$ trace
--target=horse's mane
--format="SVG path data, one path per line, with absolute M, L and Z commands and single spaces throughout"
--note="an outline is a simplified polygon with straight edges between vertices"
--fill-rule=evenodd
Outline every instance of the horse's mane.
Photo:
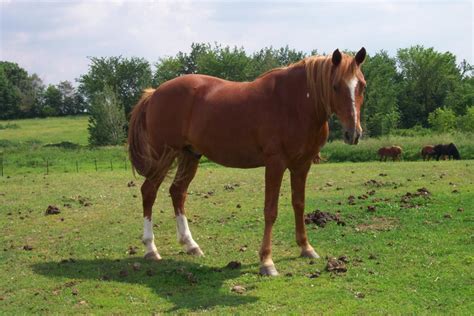
M 268 71 L 259 76 L 259 79 L 279 70 L 290 69 L 304 65 L 306 72 L 307 82 L 310 95 L 314 101 L 318 115 L 323 114 L 327 119 L 331 114 L 330 96 L 333 90 L 333 83 L 338 82 L 343 78 L 351 77 L 355 75 L 356 71 L 355 63 L 352 62 L 353 58 L 346 54 L 342 54 L 342 59 L 340 64 L 336 67 L 336 71 L 332 80 L 331 79 L 331 72 L 333 68 L 332 55 L 322 56 L 309 56 L 297 62 L 284 67 L 275 68 Z

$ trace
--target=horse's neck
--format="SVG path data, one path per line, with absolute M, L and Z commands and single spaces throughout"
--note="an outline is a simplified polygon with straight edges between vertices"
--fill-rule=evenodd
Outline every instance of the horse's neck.
M 291 118 L 296 121 L 289 123 L 292 130 L 289 134 L 296 136 L 298 134 L 300 139 L 306 139 L 306 146 L 314 146 L 313 142 L 322 143 L 321 136 L 327 137 L 327 116 L 319 114 L 322 111 L 317 111 L 314 100 L 310 95 L 309 86 L 307 83 L 305 66 L 303 64 L 290 67 L 274 73 L 275 87 L 275 92 L 278 102 L 282 104 L 286 109 L 289 118 Z M 320 134 L 323 132 L 326 136 Z

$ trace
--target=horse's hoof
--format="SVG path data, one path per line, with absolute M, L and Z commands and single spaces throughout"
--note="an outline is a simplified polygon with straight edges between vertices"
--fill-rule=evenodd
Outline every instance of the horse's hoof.
M 205 255 L 204 254 L 202 250 L 201 251 L 200 247 L 197 247 L 193 248 L 187 251 L 187 255 L 188 254 L 195 256 L 201 257 Z
M 260 275 L 267 276 L 278 276 L 278 272 L 273 264 L 268 266 L 261 266 L 260 269 Z
M 321 257 L 313 250 L 315 249 L 310 249 L 306 250 L 302 250 L 300 256 L 306 258 L 318 259 Z
M 145 254 L 144 258 L 145 260 L 156 261 L 160 261 L 162 259 L 158 252 L 150 252 L 146 254 Z

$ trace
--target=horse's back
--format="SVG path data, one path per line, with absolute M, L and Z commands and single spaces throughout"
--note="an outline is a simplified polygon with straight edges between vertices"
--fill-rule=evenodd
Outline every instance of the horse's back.
M 265 88 L 254 82 L 234 82 L 204 75 L 186 75 L 169 81 L 161 85 L 155 92 L 151 100 L 152 106 L 147 115 L 147 125 L 153 127 L 153 132 L 159 143 L 165 143 L 173 147 L 180 148 L 190 145 L 196 151 L 221 164 L 230 166 L 243 167 L 253 167 L 263 165 L 263 160 L 259 140 L 269 134 L 268 130 L 277 129 L 274 127 L 264 128 L 262 121 L 272 121 L 275 126 L 279 124 L 276 120 L 268 119 L 268 95 L 263 92 Z

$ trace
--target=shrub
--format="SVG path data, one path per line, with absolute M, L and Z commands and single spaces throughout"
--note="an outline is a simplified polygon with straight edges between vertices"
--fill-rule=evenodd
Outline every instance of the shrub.
M 437 108 L 436 110 L 430 113 L 428 117 L 428 121 L 432 128 L 436 131 L 442 133 L 451 131 L 455 129 L 456 123 L 456 115 L 451 109 L 447 108 Z
M 88 127 L 89 135 L 89 143 L 96 146 L 111 145 L 118 145 L 123 143 L 125 139 L 125 129 L 126 121 L 123 106 L 120 102 L 116 94 L 110 87 L 106 86 L 104 90 L 96 95 L 91 103 L 89 123 Z
M 467 110 L 465 115 L 458 118 L 458 123 L 457 121 L 458 129 L 464 132 L 469 132 L 474 133 L 474 106 L 470 106 Z

